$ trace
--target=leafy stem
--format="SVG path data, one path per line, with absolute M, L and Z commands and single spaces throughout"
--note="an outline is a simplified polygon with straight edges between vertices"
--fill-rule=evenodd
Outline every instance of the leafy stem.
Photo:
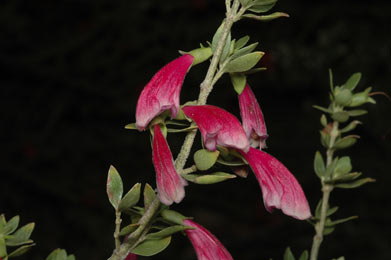
M 322 181 L 322 190 L 323 194 L 322 197 L 322 201 L 320 219 L 315 225 L 315 231 L 316 233 L 313 239 L 313 243 L 312 244 L 310 260 L 317 260 L 320 247 L 323 240 L 324 229 L 327 216 L 328 205 L 330 194 L 333 189 L 333 184 L 328 184 Z M 334 151 L 333 147 L 338 136 L 338 131 L 339 123 L 336 121 L 333 122 L 333 127 L 330 134 L 330 143 L 326 152 L 327 156 L 327 164 L 326 162 L 327 167 L 330 166 L 333 160 Z

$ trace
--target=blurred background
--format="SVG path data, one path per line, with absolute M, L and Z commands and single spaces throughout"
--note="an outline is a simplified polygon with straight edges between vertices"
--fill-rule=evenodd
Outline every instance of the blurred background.
M 35 1 L 12 0 L 0 2 L 0 73 L 1 146 L 0 213 L 4 212 L 8 218 L 20 214 L 22 224 L 34 221 L 36 226 L 33 236 L 38 245 L 22 259 L 43 260 L 55 247 L 65 248 L 79 259 L 107 259 L 113 249 L 114 214 L 104 192 L 109 164 L 114 164 L 122 176 L 127 190 L 136 182 L 156 184 L 148 133 L 125 130 L 123 125 L 133 122 L 138 95 L 155 72 L 178 55 L 177 49 L 190 50 L 211 39 L 224 16 L 224 0 L 182 0 L 160 1 L 155 0 Z M 362 72 L 363 76 L 358 88 L 362 90 L 368 87 L 391 94 L 391 1 L 330 0 L 326 1 L 296 1 L 280 0 L 273 10 L 288 12 L 292 17 L 267 23 L 243 19 L 233 27 L 233 37 L 238 38 L 247 34 L 251 36 L 251 42 L 260 41 L 259 50 L 266 52 L 261 63 L 269 70 L 249 77 L 249 81 L 262 107 L 269 133 L 268 151 L 285 164 L 300 181 L 313 209 L 321 196 L 319 181 L 313 172 L 313 158 L 316 150 L 322 149 L 319 142 L 320 112 L 312 108 L 313 104 L 328 106 L 328 69 L 333 68 L 335 84 L 343 84 L 353 72 Z M 345 151 L 351 155 L 354 170 L 363 172 L 365 176 L 375 178 L 378 182 L 353 190 L 334 190 L 330 204 L 341 207 L 336 217 L 359 215 L 359 219 L 338 226 L 334 233 L 326 237 L 321 249 L 321 260 L 345 255 L 347 259 L 390 259 L 391 237 L 390 217 L 391 153 L 391 102 L 382 96 L 376 96 L 377 105 L 367 105 L 368 114 L 359 118 L 364 123 L 355 131 L 362 137 L 355 147 Z M 281 259 L 286 246 L 290 246 L 296 255 L 311 247 L 313 232 L 312 226 L 283 215 L 278 210 L 270 214 L 264 209 L 260 188 L 252 174 L 246 179 L 239 178 L 212 186 L 189 185 L 184 202 L 172 208 L 194 218 L 214 233 L 230 251 L 235 259 Z M 237 96 L 225 77 L 216 86 L 208 101 L 239 115 Z M 150 259 L 197 259 L 190 244 L 182 235 L 176 235 L 166 251 Z M 207 69 L 207 63 L 190 70 L 180 96 L 182 102 L 197 99 L 198 87 Z M 169 140 L 173 153 L 177 153 L 185 135 L 169 135 Z

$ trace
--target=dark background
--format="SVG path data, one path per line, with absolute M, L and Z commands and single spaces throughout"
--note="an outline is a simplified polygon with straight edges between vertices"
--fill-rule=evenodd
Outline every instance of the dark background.
M 210 39 L 224 16 L 224 1 L 200 0 L 182 0 L 160 1 L 155 0 L 35 1 L 1 1 L 0 8 L 0 72 L 1 150 L 0 209 L 8 218 L 19 213 L 24 224 L 33 220 L 37 224 L 32 237 L 38 244 L 30 253 L 20 259 L 44 259 L 55 247 L 65 248 L 79 259 L 107 259 L 113 248 L 114 213 L 105 195 L 106 174 L 110 164 L 116 165 L 128 189 L 136 182 L 155 184 L 148 134 L 123 129 L 126 123 L 133 122 L 138 95 L 155 72 L 178 55 L 177 49 L 190 50 Z M 313 209 L 321 195 L 319 182 L 312 169 L 312 162 L 315 151 L 321 148 L 319 143 L 320 113 L 312 108 L 313 104 L 328 105 L 328 67 L 333 69 L 336 84 L 342 84 L 353 72 L 363 72 L 359 90 L 373 85 L 374 90 L 391 93 L 391 5 L 389 1 L 295 1 L 281 0 L 273 10 L 288 12 L 292 17 L 267 23 L 244 20 L 234 26 L 233 37 L 238 38 L 247 34 L 260 43 L 259 49 L 267 53 L 261 63 L 268 67 L 268 71 L 251 76 L 249 81 L 261 104 L 269 131 L 268 152 L 280 159 L 299 179 Z M 367 185 L 355 190 L 337 190 L 332 193 L 331 204 L 341 206 L 336 218 L 359 214 L 360 219 L 339 226 L 333 234 L 326 237 L 321 250 L 321 260 L 344 255 L 349 259 L 390 259 L 391 236 L 390 219 L 391 102 L 382 96 L 376 96 L 377 105 L 366 105 L 370 113 L 360 118 L 365 123 L 355 132 L 363 137 L 355 147 L 343 152 L 351 155 L 354 169 L 376 179 L 376 183 Z M 263 207 L 259 185 L 251 174 L 247 179 L 238 179 L 211 186 L 191 185 L 185 189 L 187 196 L 181 204 L 172 207 L 186 215 L 193 216 L 216 235 L 230 251 L 235 259 L 281 259 L 285 247 L 289 245 L 297 255 L 310 247 L 313 234 L 311 225 L 283 215 L 278 211 L 270 215 Z M 238 115 L 237 97 L 225 77 L 218 83 L 208 102 L 221 106 Z M 150 259 L 196 259 L 190 243 L 179 234 L 166 251 Z M 199 84 L 207 68 L 207 63 L 193 68 L 186 79 L 181 96 L 181 102 L 196 99 Z M 169 140 L 173 153 L 177 153 L 183 136 L 170 135 Z

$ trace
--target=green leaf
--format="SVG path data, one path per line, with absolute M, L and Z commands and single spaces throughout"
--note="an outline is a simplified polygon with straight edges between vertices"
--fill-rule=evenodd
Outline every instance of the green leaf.
M 320 119 L 321 125 L 324 127 L 326 127 L 328 123 L 327 120 L 327 118 L 325 114 L 322 114 L 321 118 Z
M 251 11 L 257 13 L 263 13 L 268 11 L 273 8 L 277 1 L 278 0 L 256 0 L 253 2 L 253 6 L 248 9 Z
M 225 72 L 231 73 L 236 72 L 243 72 L 249 70 L 255 66 L 265 53 L 261 52 L 254 52 L 239 57 L 231 61 L 227 64 L 225 68 Z
M 6 215 L 2 214 L 0 216 L 0 233 L 4 232 L 3 231 L 4 226 L 6 225 L 6 221 L 5 216 Z
M 358 177 L 362 175 L 362 173 L 360 172 L 351 172 L 353 173 L 349 173 L 341 176 L 336 176 L 333 178 L 333 182 L 342 182 L 351 181 L 357 179 Z
M 245 46 L 250 39 L 250 37 L 246 35 L 235 42 L 234 49 L 236 50 L 240 49 Z
M 343 188 L 346 189 L 355 188 L 359 187 L 367 183 L 374 182 L 377 180 L 370 178 L 363 178 L 358 180 L 357 180 L 353 182 L 347 183 L 343 183 L 337 184 L 333 187 L 339 188 Z
M 118 207 L 119 211 L 123 211 L 125 209 L 130 208 L 137 204 L 140 198 L 141 183 L 136 183 L 123 198 L 120 202 Z
M 137 223 L 133 224 L 131 224 L 121 229 L 121 230 L 119 234 L 120 236 L 124 236 L 129 234 L 136 230 L 139 226 L 139 224 Z
M 115 168 L 114 166 L 110 166 L 109 173 L 108 171 L 107 186 L 107 192 L 109 200 L 113 207 L 116 209 L 118 208 L 123 192 L 123 185 L 122 180 L 118 172 Z
M 215 172 L 215 173 L 204 175 L 192 174 L 188 174 L 183 176 L 186 180 L 199 184 L 213 184 L 224 181 L 229 179 L 236 178 L 236 175 L 226 173 L 222 172 Z
M 344 133 L 354 130 L 358 124 L 361 124 L 361 122 L 357 120 L 354 120 L 345 127 L 341 129 L 340 130 L 341 133 Z
M 308 260 L 309 255 L 307 250 L 306 250 L 304 251 L 303 251 L 299 258 L 299 260 Z
M 346 218 L 333 221 L 330 221 L 325 223 L 325 227 L 332 227 L 338 224 L 344 223 L 351 220 L 356 219 L 359 217 L 357 216 L 351 216 Z
M 295 258 L 290 248 L 291 247 L 287 247 L 284 254 L 283 260 L 295 260 Z
M 334 176 L 336 177 L 344 175 L 350 172 L 352 169 L 351 161 L 349 156 L 344 156 L 338 160 L 337 164 L 334 170 L 334 173 L 333 178 Z
M 331 69 L 329 69 L 329 81 L 330 89 L 333 94 L 334 91 L 334 87 L 333 78 L 333 74 Z
M 148 234 L 146 237 L 146 239 L 161 239 L 170 236 L 175 233 L 183 231 L 189 229 L 195 229 L 192 227 L 181 225 L 174 225 L 176 226 L 171 226 L 164 229 L 158 232 Z
M 258 42 L 256 42 L 254 43 L 249 45 L 241 49 L 237 50 L 236 49 L 231 57 L 232 61 L 233 60 L 242 56 L 250 53 L 258 46 Z
M 349 90 L 354 90 L 355 88 L 358 84 L 361 78 L 361 73 L 354 73 L 347 81 L 343 86 L 345 88 Z
M 341 256 L 343 257 L 339 257 L 338 259 L 331 259 L 334 260 L 345 260 L 345 257 Z
M 338 111 L 340 112 L 336 112 L 331 115 L 332 119 L 341 123 L 342 123 L 346 122 L 349 118 L 349 113 L 346 111 Z
M 36 223 L 30 223 L 26 225 L 17 230 L 12 236 L 12 238 L 8 239 L 7 238 L 6 245 L 9 246 L 17 246 L 29 243 L 32 243 L 32 240 L 29 240 L 30 237 L 33 231 L 35 224 Z
M 215 164 L 220 152 L 216 150 L 217 151 L 210 151 L 206 149 L 201 149 L 194 153 L 194 161 L 197 168 L 198 169 L 202 171 L 208 170 L 209 169 Z
M 173 129 L 167 128 L 167 132 L 170 133 L 175 133 L 188 132 L 192 131 L 196 129 L 198 129 L 197 125 L 191 125 L 191 126 L 181 129 Z
M 321 139 L 321 143 L 325 148 L 329 148 L 330 142 L 330 135 L 328 134 L 324 131 L 320 131 Z
M 265 22 L 270 21 L 283 17 L 287 18 L 290 17 L 287 13 L 279 12 L 274 12 L 274 13 L 266 15 L 262 15 L 260 16 L 252 14 L 244 14 L 243 17 L 259 21 L 261 21 Z
M 369 94 L 372 88 L 370 87 L 368 87 L 368 88 L 361 92 L 354 94 L 352 98 L 352 102 L 349 105 L 349 107 L 355 107 L 360 106 L 366 103 L 371 103 L 375 104 L 376 102 L 373 98 L 369 97 Z
M 314 170 L 316 174 L 317 174 L 319 178 L 323 179 L 324 177 L 325 170 L 326 170 L 324 161 L 322 156 L 320 152 L 318 150 L 315 155 L 314 164 Z
M 157 254 L 165 249 L 170 244 L 171 240 L 171 236 L 163 239 L 157 240 L 156 239 L 146 240 L 139 244 L 138 246 L 131 250 L 132 253 L 143 256 L 151 256 Z
M 334 158 L 330 165 L 329 164 L 326 168 L 326 170 L 324 174 L 324 177 L 327 181 L 334 172 L 338 162 L 338 157 L 337 157 L 335 158 Z
M 7 256 L 7 251 L 6 247 L 5 238 L 2 236 L 0 236 L 0 257 L 4 257 Z
M 76 260 L 76 259 L 74 255 L 69 255 L 67 258 L 67 260 Z
M 193 66 L 201 63 L 209 59 L 212 55 L 212 49 L 209 47 L 205 47 L 201 48 L 195 49 L 187 53 L 193 56 L 194 58 L 192 65 Z
M 338 105 L 345 106 L 349 105 L 352 101 L 352 92 L 348 89 L 342 89 L 338 91 L 335 91 L 335 101 Z
M 19 220 L 20 220 L 19 216 L 15 216 L 12 218 L 4 225 L 2 233 L 5 235 L 6 235 L 10 234 L 16 230 L 19 224 Z
M 315 105 L 313 105 L 313 109 L 314 108 L 326 113 L 331 113 L 331 110 L 330 109 Z
M 147 210 L 155 198 L 156 196 L 156 194 L 153 188 L 147 183 L 144 188 L 144 193 L 143 191 L 144 199 L 144 206 L 145 210 Z
M 332 233 L 335 229 L 335 227 L 325 227 L 323 233 L 323 235 L 328 235 Z
M 345 137 L 340 139 L 334 144 L 333 148 L 336 149 L 345 149 L 354 145 L 357 141 L 358 136 L 347 136 Z
M 164 219 L 177 224 L 182 225 L 183 225 L 183 221 L 187 219 L 192 219 L 184 216 L 178 212 L 174 211 L 175 210 L 163 209 L 160 214 Z
M 48 260 L 67 260 L 67 255 L 65 250 L 61 249 L 55 249 L 55 250 L 51 252 L 51 254 L 45 259 Z
M 236 91 L 239 96 L 243 91 L 246 85 L 246 77 L 244 74 L 238 73 L 230 73 L 230 75 L 231 81 L 235 91 Z
M 340 207 L 336 206 L 335 207 L 327 209 L 326 215 L 327 217 L 332 215 L 337 212 L 337 211 L 339 208 Z
M 36 244 L 30 244 L 28 245 L 24 245 L 18 248 L 12 252 L 8 255 L 9 257 L 10 258 L 19 256 L 24 254 L 25 253 L 35 245 Z
M 248 165 L 245 162 L 236 160 L 232 161 L 227 161 L 222 159 L 218 159 L 217 162 L 217 163 L 227 166 L 239 166 Z
M 366 110 L 350 110 L 352 111 L 347 111 L 350 117 L 351 116 L 360 116 L 368 113 L 368 111 Z
M 254 0 L 240 0 L 241 5 L 245 7 L 251 2 Z
M 136 124 L 135 123 L 131 123 L 126 125 L 125 124 L 125 129 L 133 130 L 137 130 Z

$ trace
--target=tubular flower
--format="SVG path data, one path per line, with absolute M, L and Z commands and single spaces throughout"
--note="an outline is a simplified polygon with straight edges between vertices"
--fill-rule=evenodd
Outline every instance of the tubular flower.
M 303 220 L 311 217 L 311 215 L 308 203 L 303 191 L 299 183 L 286 167 L 275 158 L 267 153 L 251 147 L 248 153 L 240 152 L 248 162 L 254 173 L 259 183 L 262 190 L 263 198 L 266 209 L 270 212 L 274 208 L 278 208 L 282 210 L 284 214 L 291 216 L 297 219 Z
M 216 145 L 235 148 L 242 150 L 246 152 L 249 150 L 249 143 L 246 134 L 237 118 L 228 112 L 215 106 L 209 105 L 203 105 L 199 106 L 186 106 L 182 108 L 186 116 L 192 119 L 198 126 L 204 140 L 205 146 L 207 149 L 212 151 L 216 150 Z
M 174 202 L 179 203 L 183 199 L 185 195 L 184 186 L 186 185 L 186 181 L 179 176 L 175 169 L 173 162 L 172 155 L 168 146 L 167 142 L 162 133 L 159 125 L 154 125 L 153 150 L 153 163 L 155 168 L 156 174 L 157 187 L 159 196 L 161 202 L 166 205 L 170 205 Z
M 170 62 L 154 75 L 148 84 L 144 88 L 139 97 L 136 110 L 136 126 L 140 131 L 145 129 L 151 120 L 158 115 L 166 110 L 171 109 L 172 118 L 176 116 L 179 110 L 180 100 L 179 102 L 180 91 L 186 74 L 194 59 L 193 55 L 186 54 Z
M 135 254 L 131 253 L 130 254 L 129 253 L 125 259 L 126 260 L 137 260 L 138 258 L 139 257 Z
M 250 141 L 251 146 L 256 147 L 266 148 L 266 140 L 268 136 L 266 126 L 264 120 L 263 114 L 255 96 L 252 91 L 249 85 L 246 85 L 243 91 L 239 96 L 240 113 L 242 120 L 243 128 L 246 134 Z
M 191 242 L 196 252 L 198 260 L 234 260 L 230 254 L 217 238 L 202 226 L 190 220 L 184 220 L 184 225 L 193 227 L 196 229 L 189 229 L 185 230 L 185 231 Z

